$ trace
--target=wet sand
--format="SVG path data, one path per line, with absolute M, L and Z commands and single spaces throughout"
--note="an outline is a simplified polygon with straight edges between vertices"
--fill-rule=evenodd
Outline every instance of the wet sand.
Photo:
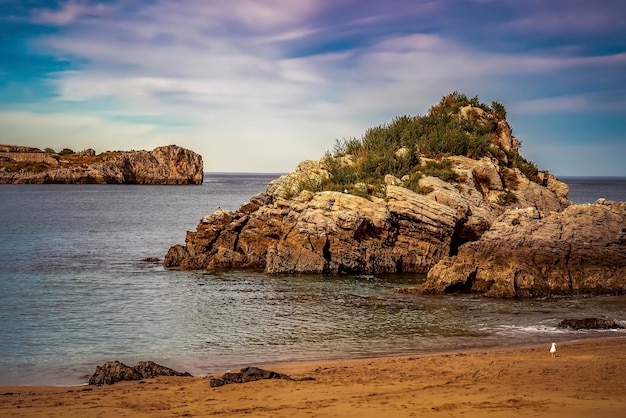
M 0 416 L 35 417 L 96 417 L 103 416 L 148 417 L 256 416 L 261 417 L 439 417 L 461 416 L 468 417 L 509 417 L 513 416 L 540 417 L 624 417 L 626 411 L 626 338 L 609 338 L 559 343 L 555 359 L 550 356 L 549 345 L 481 350 L 410 356 L 280 365 L 262 367 L 298 378 L 313 377 L 312 381 L 267 380 L 210 388 L 209 377 L 147 379 L 142 382 L 125 382 L 103 387 L 0 387 Z

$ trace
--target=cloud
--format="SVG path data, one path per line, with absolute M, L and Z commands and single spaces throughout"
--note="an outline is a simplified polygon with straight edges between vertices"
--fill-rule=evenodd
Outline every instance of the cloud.
M 0 130 L 5 138 L 11 138 L 30 137 L 37 142 L 51 139 L 53 142 L 66 141 L 74 143 L 84 139 L 86 134 L 101 139 L 105 138 L 110 142 L 115 142 L 115 138 L 126 135 L 134 137 L 147 136 L 154 132 L 154 126 L 143 124 L 111 124 L 99 117 L 62 113 L 52 113 L 44 114 L 28 112 L 0 112 Z M 46 132 L 46 138 L 42 138 L 41 132 Z
M 626 14 L 626 4 L 620 0 L 606 0 L 598 1 L 592 4 L 585 0 L 554 0 L 548 3 L 541 0 L 531 0 L 520 7 L 521 17 L 511 22 L 511 29 L 527 32 L 537 32 L 555 34 L 587 34 L 596 33 L 614 29 L 624 29 L 623 22 L 615 17 Z
M 104 37 L 98 26 L 81 37 L 56 36 L 45 39 L 45 46 L 90 62 L 85 69 L 55 73 L 52 78 L 61 101 L 89 102 L 107 98 L 116 100 L 116 114 L 161 116 L 192 127 L 180 131 L 196 148 L 195 139 L 209 153 L 219 153 L 224 160 L 233 160 L 215 149 L 220 147 L 219 141 L 201 140 L 202 132 L 239 144 L 245 144 L 244 149 L 254 152 L 254 158 L 239 156 L 239 164 L 254 168 L 254 159 L 262 155 L 275 160 L 281 169 L 290 169 L 285 156 L 289 148 L 294 159 L 319 156 L 338 138 L 361 135 L 368 126 L 387 122 L 393 115 L 424 111 L 444 94 L 454 90 L 468 91 L 483 95 L 487 80 L 519 74 L 526 77 L 575 68 L 603 65 L 603 61 L 620 61 L 620 57 L 561 58 L 536 55 L 512 55 L 478 50 L 435 34 L 420 34 L 387 36 L 376 42 L 340 53 L 330 52 L 292 58 L 281 49 L 286 29 L 279 26 L 273 34 L 266 26 L 262 41 L 253 35 L 212 32 L 202 35 L 189 11 L 185 8 L 183 13 L 168 11 L 146 22 L 116 22 L 130 34 L 119 37 Z M 582 94 L 569 97 L 526 99 L 512 108 L 522 112 L 544 112 L 548 110 L 582 110 L 590 103 Z M 159 46 L 150 28 L 163 24 L 163 19 L 173 21 L 192 19 L 192 24 L 174 27 L 171 42 Z M 314 35 L 315 28 L 285 36 L 295 39 Z M 269 22 L 288 23 L 281 15 L 263 17 Z M 127 44 L 122 40 L 142 33 L 133 43 Z M 268 149 L 281 149 L 281 157 Z M 494 94 L 493 100 L 503 100 Z
M 585 110 L 590 108 L 590 102 L 587 96 L 578 94 L 580 95 L 570 95 L 564 96 L 521 101 L 512 106 L 510 110 L 522 113 L 540 113 L 553 112 L 574 111 L 576 112 Z
M 254 0 L 230 1 L 224 0 L 219 2 L 217 7 L 209 7 L 212 11 L 213 17 L 219 19 L 227 16 L 247 28 L 256 32 L 274 31 L 275 27 L 296 26 L 299 24 L 308 16 L 317 11 L 319 2 L 312 0 L 302 0 L 291 2 L 286 2 L 282 0 L 266 0 L 262 2 Z M 197 3 L 186 3 L 192 8 Z
M 157 141 L 175 142 L 214 157 L 215 169 L 249 171 L 267 166 L 273 171 L 288 171 L 302 158 L 317 158 L 339 138 L 359 136 L 370 126 L 387 122 L 396 114 L 423 113 L 444 94 L 456 90 L 480 96 L 483 101 L 499 100 L 513 112 L 531 114 L 594 111 L 599 107 L 624 110 L 624 69 L 626 51 L 582 52 L 578 42 L 569 42 L 572 36 L 600 31 L 604 23 L 611 28 L 620 27 L 605 2 L 595 7 L 575 0 L 554 9 L 534 0 L 522 8 L 518 2 L 481 0 L 462 4 L 443 1 L 362 2 L 347 0 L 334 2 L 269 0 L 262 2 L 252 0 L 106 1 L 71 0 L 60 3 L 56 9 L 38 9 L 31 14 L 36 23 L 53 27 L 33 42 L 44 56 L 53 56 L 61 69 L 44 74 L 53 98 L 37 108 L 51 113 L 50 120 L 32 112 L 16 121 L 33 126 L 20 132 L 36 137 L 34 126 L 41 126 L 40 134 L 72 138 L 85 144 L 123 139 L 119 144 L 151 144 Z M 590 10 L 589 21 L 572 22 L 574 16 Z M 225 142 L 241 151 L 231 156 Z M 548 33 L 549 45 L 536 40 Z M 58 109 L 67 109 L 66 120 Z
M 345 114 L 338 112 L 337 117 L 331 117 L 320 124 L 315 112 L 307 112 L 306 116 L 314 115 L 308 120 L 302 120 L 298 111 L 283 113 L 280 118 L 272 117 L 271 110 L 237 114 L 221 109 L 207 113 L 205 108 L 194 110 L 184 106 L 177 110 L 183 112 L 187 110 L 193 113 L 192 118 L 197 122 L 192 126 L 177 126 L 168 128 L 159 123 L 122 121 L 118 115 L 103 114 L 99 116 L 81 114 L 80 110 L 60 113 L 0 112 L 0 136 L 6 144 L 21 144 L 43 148 L 49 147 L 59 150 L 66 147 L 77 150 L 93 147 L 98 152 L 109 150 L 150 149 L 167 144 L 175 144 L 189 148 L 204 156 L 206 171 L 254 171 L 284 172 L 292 170 L 301 159 L 318 159 L 332 144 L 337 134 L 354 132 L 355 126 L 345 122 Z M 145 111 L 135 112 L 129 111 L 125 118 L 141 120 Z M 322 109 L 318 114 L 325 114 L 327 109 Z
M 312 1 L 283 3 L 276 1 L 260 3 L 249 0 L 217 2 L 208 7 L 206 3 L 190 0 L 175 3 L 165 2 L 149 3 L 135 13 L 105 17 L 91 23 L 88 30 L 81 30 L 79 37 L 73 31 L 44 38 L 42 45 L 62 57 L 85 62 L 83 70 L 57 73 L 51 76 L 63 100 L 88 100 L 105 96 L 127 99 L 141 97 L 186 100 L 193 103 L 221 104 L 254 102 L 281 107 L 337 100 L 378 95 L 395 95 L 399 102 L 412 102 L 397 94 L 402 90 L 414 91 L 419 84 L 437 87 L 440 95 L 447 92 L 447 86 L 468 86 L 470 82 L 518 74 L 525 76 L 592 65 L 598 58 L 560 57 L 532 54 L 511 54 L 481 51 L 478 45 L 470 46 L 437 34 L 388 34 L 366 45 L 358 45 L 339 53 L 321 51 L 317 54 L 291 58 L 292 43 L 287 47 L 284 41 L 294 41 L 305 44 L 315 38 L 324 38 L 325 29 L 359 27 L 359 31 L 368 31 L 363 19 L 394 20 L 399 15 L 389 12 L 377 15 L 380 10 L 368 8 L 330 28 L 317 19 L 329 10 Z M 428 13 L 439 10 L 427 2 L 417 4 Z M 383 104 L 371 96 L 370 101 L 374 109 Z M 66 2 L 62 11 L 71 9 Z
M 626 107 L 626 95 L 618 94 L 614 91 L 602 92 L 593 91 L 589 92 L 574 94 L 567 94 L 550 97 L 544 97 L 533 99 L 521 100 L 508 107 L 510 111 L 517 113 L 543 114 L 550 113 L 557 113 L 561 114 L 566 113 L 574 114 L 584 112 L 590 112 L 621 113 Z
M 624 176 L 623 165 L 623 156 L 626 152 L 626 144 L 619 142 L 600 144 L 594 142 L 580 143 L 571 143 L 565 142 L 553 143 L 545 140 L 540 147 L 533 149 L 530 153 L 525 153 L 525 157 L 538 164 L 539 168 L 548 168 L 550 172 L 558 176 L 578 176 L 582 177 L 589 176 Z M 555 155 L 559 158 L 549 158 Z
M 53 25 L 58 26 L 63 26 L 75 22 L 85 16 L 94 16 L 101 15 L 111 9 L 108 6 L 102 3 L 98 3 L 92 4 L 85 0 L 70 0 L 60 4 L 60 10 L 40 9 L 35 10 L 33 14 L 33 18 L 36 23 Z

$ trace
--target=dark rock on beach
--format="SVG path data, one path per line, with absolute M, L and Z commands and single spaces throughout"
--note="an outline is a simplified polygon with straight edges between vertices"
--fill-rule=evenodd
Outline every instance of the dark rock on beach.
M 141 374 L 132 367 L 130 367 L 118 361 L 110 361 L 101 366 L 97 366 L 94 374 L 89 379 L 89 385 L 94 385 L 113 384 L 120 381 L 129 380 L 141 380 L 142 378 Z
M 172 369 L 155 363 L 151 361 L 139 361 L 133 368 L 144 378 L 151 378 L 159 376 L 176 376 L 191 377 L 191 374 L 184 372 L 178 372 Z
M 557 328 L 561 328 L 578 330 L 597 329 L 601 330 L 614 329 L 624 329 L 624 326 L 617 323 L 614 319 L 606 318 L 585 318 L 583 319 L 565 319 L 560 322 L 557 326 Z
M 296 380 L 287 375 L 267 370 L 261 369 L 257 367 L 247 367 L 242 369 L 238 372 L 227 372 L 220 378 L 210 378 L 210 387 L 217 387 L 233 383 L 243 383 L 266 379 L 273 379 Z M 312 377 L 298 380 L 313 380 Z
M 151 361 L 140 361 L 134 367 L 130 367 L 118 361 L 110 361 L 101 366 L 97 366 L 94 374 L 89 379 L 89 385 L 96 385 L 113 384 L 120 381 L 129 380 L 141 380 L 147 378 L 151 378 L 159 376 L 176 376 L 191 377 L 191 374 L 178 372 L 172 369 L 157 364 Z

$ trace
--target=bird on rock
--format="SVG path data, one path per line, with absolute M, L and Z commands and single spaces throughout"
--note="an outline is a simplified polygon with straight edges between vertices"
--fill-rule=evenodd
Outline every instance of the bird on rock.
M 550 350 L 551 356 L 554 357 L 555 357 L 556 349 L 556 343 L 552 343 Z

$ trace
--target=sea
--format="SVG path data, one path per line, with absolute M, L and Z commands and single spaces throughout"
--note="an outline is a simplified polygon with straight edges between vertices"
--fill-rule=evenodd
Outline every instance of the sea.
M 144 259 L 152 257 L 162 260 L 170 246 L 184 242 L 186 230 L 194 230 L 201 218 L 219 208 L 235 210 L 280 174 L 208 173 L 202 186 L 72 185 L 0 185 L 0 385 L 81 385 L 106 361 L 119 360 L 130 366 L 143 359 L 197 375 L 206 375 L 253 365 L 438 352 L 545 343 L 547 353 L 551 342 L 605 336 L 626 336 L 624 331 L 569 331 L 555 328 L 563 318 L 611 317 L 626 325 L 626 297 L 573 297 L 550 299 L 512 300 L 485 299 L 466 295 L 425 296 L 394 293 L 394 288 L 419 285 L 424 275 L 318 275 L 270 276 L 255 270 L 201 271 L 178 271 Z M 570 199 L 577 203 L 590 203 L 601 197 L 626 202 L 626 178 L 571 178 L 562 178 L 570 187 Z

